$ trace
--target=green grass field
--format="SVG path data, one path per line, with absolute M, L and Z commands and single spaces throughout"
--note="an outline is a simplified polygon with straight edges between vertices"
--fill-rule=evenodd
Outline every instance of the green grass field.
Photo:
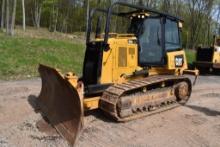
M 186 50 L 186 53 L 188 64 L 192 64 L 194 60 L 195 62 L 196 59 L 196 52 L 193 50 Z
M 84 47 L 82 43 L 77 44 L 69 41 L 62 41 L 47 39 L 34 38 L 26 37 L 8 37 L 1 33 L 0 36 L 0 79 L 6 80 L 13 79 L 24 79 L 30 77 L 38 76 L 37 68 L 40 63 L 48 65 L 54 67 L 59 68 L 62 72 L 73 71 L 80 75 L 82 64 L 82 60 L 84 56 Z
M 38 76 L 38 72 L 37 70 L 39 63 L 51 66 L 59 69 L 63 72 L 73 71 L 79 75 L 81 74 L 82 65 L 83 61 L 85 48 L 83 44 L 83 41 L 79 41 L 62 38 L 57 38 L 57 36 L 63 36 L 62 34 L 54 35 L 56 38 L 51 38 L 49 33 L 42 29 L 38 36 L 28 36 L 29 32 L 24 35 L 20 33 L 14 37 L 10 37 L 6 36 L 2 33 L 0 33 L 0 80 L 6 80 L 23 79 L 30 78 Z M 186 52 L 188 63 L 192 63 L 195 59 L 195 51 L 187 50 Z M 32 34 L 38 33 L 33 31 L 29 34 Z

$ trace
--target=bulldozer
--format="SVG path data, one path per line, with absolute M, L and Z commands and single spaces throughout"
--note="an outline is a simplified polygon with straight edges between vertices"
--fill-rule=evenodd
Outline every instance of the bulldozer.
M 211 46 L 212 47 L 198 47 L 197 50 L 196 57 L 196 61 L 194 62 L 194 66 L 202 72 L 200 73 L 210 73 L 215 72 L 215 73 L 219 72 L 220 68 L 220 37 L 213 36 L 213 42 Z
M 141 6 L 120 2 L 113 3 L 107 10 L 96 8 L 90 10 L 86 41 L 86 48 L 82 74 L 81 78 L 72 72 L 65 74 L 54 68 L 40 64 L 38 69 L 42 80 L 42 88 L 38 99 L 38 103 L 43 114 L 62 136 L 68 141 L 70 145 L 74 145 L 83 128 L 84 113 L 92 110 L 99 109 L 107 116 L 119 122 L 124 122 L 129 121 L 184 105 L 190 97 L 192 90 L 192 81 L 184 74 L 191 74 L 197 76 L 199 71 L 195 70 L 188 70 L 186 56 L 181 44 L 181 32 L 183 25 L 183 20 L 174 16 Z M 126 33 L 117 32 L 112 32 L 111 26 L 118 27 L 113 24 L 113 16 L 123 19 L 129 25 L 122 25 L 127 28 Z M 98 18 L 96 27 L 92 26 L 94 18 Z M 104 23 L 104 28 L 100 27 L 103 19 Z M 100 14 L 100 17 L 95 17 L 95 14 Z M 95 27 L 95 34 L 91 33 Z M 118 11 L 115 10 L 116 6 Z

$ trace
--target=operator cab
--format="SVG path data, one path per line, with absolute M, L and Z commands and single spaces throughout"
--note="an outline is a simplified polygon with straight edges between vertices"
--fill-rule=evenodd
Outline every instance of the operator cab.
M 138 40 L 139 52 L 139 66 L 143 67 L 150 66 L 160 66 L 164 65 L 165 59 L 165 53 L 168 52 L 172 51 L 181 50 L 182 49 L 180 36 L 182 24 L 178 21 L 174 19 L 169 18 L 162 16 L 150 16 L 150 15 L 146 13 L 144 14 L 139 14 L 135 15 L 133 14 L 130 18 L 131 20 L 131 24 L 129 28 L 128 33 L 134 33 Z
M 84 61 L 83 74 L 82 78 L 85 85 L 85 87 L 90 87 L 97 88 L 97 85 L 100 85 L 100 80 L 102 68 L 102 62 L 103 52 L 107 51 L 111 48 L 108 43 L 108 39 L 117 36 L 117 34 L 131 34 L 136 37 L 136 41 L 138 48 L 138 66 L 143 67 L 152 67 L 157 66 L 161 67 L 166 65 L 166 52 L 176 51 L 182 49 L 180 35 L 181 37 L 182 20 L 173 16 L 166 14 L 144 7 L 140 6 L 136 6 L 121 2 L 115 2 L 108 10 L 96 9 L 92 9 L 90 12 L 90 16 L 88 22 L 89 26 L 87 30 L 87 47 Z M 126 11 L 119 12 L 112 9 L 116 6 L 130 8 Z M 102 14 L 98 16 L 100 17 L 95 17 L 94 14 Z M 92 41 L 91 36 L 94 35 L 94 40 Z M 97 20 L 95 26 L 94 23 L 95 19 Z M 115 24 L 118 20 L 119 24 Z M 114 15 L 118 18 L 113 18 Z M 119 10 L 126 10 L 121 8 Z M 106 22 L 102 24 L 103 20 Z M 95 29 L 94 33 L 91 32 Z M 117 26 L 123 26 L 118 28 Z M 100 86 L 103 87 L 103 84 Z M 102 34 L 101 32 L 105 32 Z

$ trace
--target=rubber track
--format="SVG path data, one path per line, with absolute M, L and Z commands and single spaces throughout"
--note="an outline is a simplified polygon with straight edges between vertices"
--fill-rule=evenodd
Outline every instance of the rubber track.
M 181 104 L 175 103 L 171 105 L 164 106 L 154 111 L 149 111 L 136 114 L 133 115 L 128 117 L 122 118 L 119 117 L 117 111 L 117 103 L 120 97 L 121 97 L 126 93 L 129 91 L 135 90 L 140 88 L 145 87 L 152 84 L 160 83 L 166 81 L 175 81 L 179 82 L 186 81 L 189 85 L 192 90 L 192 85 L 190 79 L 184 76 L 166 75 L 161 75 L 157 76 L 153 76 L 142 79 L 135 80 L 129 81 L 125 83 L 121 84 L 117 84 L 113 85 L 106 90 L 103 94 L 100 101 L 100 108 L 105 112 L 118 121 L 125 122 L 123 121 L 128 121 L 139 118 L 145 116 L 150 115 L 164 111 L 169 110 L 178 106 Z M 191 89 L 190 92 L 191 94 Z

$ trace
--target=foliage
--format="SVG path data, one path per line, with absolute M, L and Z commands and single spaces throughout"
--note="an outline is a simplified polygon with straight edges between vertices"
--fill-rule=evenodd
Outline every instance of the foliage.
M 168 13 L 179 17 L 184 19 L 183 40 L 183 46 L 189 48 L 194 48 L 198 45 L 209 45 L 212 41 L 212 36 L 218 32 L 220 26 L 219 26 L 218 22 L 220 18 L 220 0 L 25 0 L 26 12 L 26 22 L 28 26 L 36 26 L 36 16 L 40 16 L 40 22 L 40 26 L 48 28 L 50 31 L 55 32 L 55 31 L 67 33 L 78 32 L 85 32 L 86 30 L 87 5 L 89 4 L 90 8 L 94 8 L 96 7 L 105 9 L 108 8 L 111 3 L 118 1 L 122 1 L 131 3 L 137 5 L 142 5 Z M 17 11 L 16 24 L 21 26 L 22 22 L 22 11 L 21 0 L 18 0 Z M 111 30 L 121 30 L 125 29 L 123 22 L 118 19 L 113 19 L 113 24 L 111 25 L 115 27 Z M 120 8 L 121 11 L 125 8 Z M 0 0 L 1 5 L 2 0 Z
M 192 64 L 196 59 L 196 52 L 193 50 L 186 50 L 186 55 L 188 64 Z

